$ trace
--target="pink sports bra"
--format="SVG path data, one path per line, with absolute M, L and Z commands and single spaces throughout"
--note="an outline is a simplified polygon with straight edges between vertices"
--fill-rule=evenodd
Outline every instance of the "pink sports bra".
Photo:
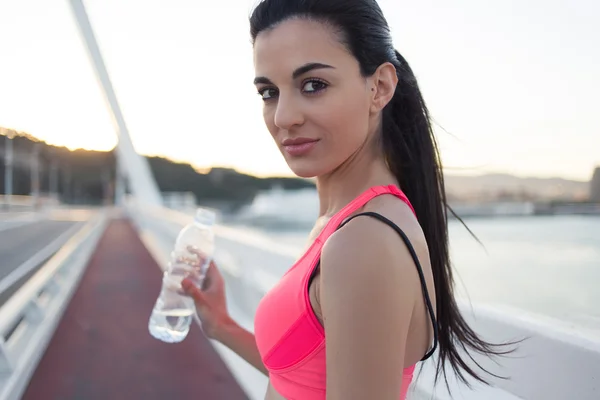
M 435 350 L 437 343 L 437 325 L 420 263 L 413 248 L 405 234 L 391 221 L 379 214 L 370 212 L 357 214 L 348 219 L 352 213 L 361 208 L 374 197 L 385 194 L 391 194 L 403 201 L 415 212 L 407 197 L 394 185 L 372 187 L 361 194 L 332 217 L 308 249 L 284 275 L 278 283 L 263 297 L 256 311 L 254 328 L 257 346 L 263 362 L 269 373 L 271 385 L 287 400 L 326 400 L 326 357 L 324 328 L 315 315 L 310 303 L 309 292 L 309 285 L 318 268 L 322 246 L 331 234 L 353 218 L 362 215 L 367 215 L 378 219 L 395 229 L 408 247 L 418 270 L 428 310 L 434 329 L 434 345 L 422 360 L 429 358 Z M 400 399 L 404 400 L 409 386 L 412 380 L 415 365 L 404 369 L 402 377 L 402 389 Z

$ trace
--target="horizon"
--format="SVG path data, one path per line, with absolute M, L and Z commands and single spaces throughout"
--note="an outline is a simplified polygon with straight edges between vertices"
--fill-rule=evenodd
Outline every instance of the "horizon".
M 592 66 L 600 64 L 600 50 L 592 40 L 599 33 L 600 5 L 590 0 L 577 0 L 577 6 L 534 0 L 520 6 L 517 14 L 510 4 L 497 0 L 484 5 L 475 0 L 462 0 L 457 7 L 448 8 L 441 1 L 427 4 L 381 0 L 380 4 L 391 27 L 394 44 L 406 57 L 416 74 L 432 116 L 446 174 L 471 176 L 497 173 L 523 177 L 559 178 L 587 182 L 600 161 L 600 122 L 595 116 L 595 98 L 600 89 L 600 76 Z M 251 83 L 253 78 L 252 51 L 249 41 L 247 17 L 255 0 L 237 0 L 227 3 L 202 4 L 188 0 L 162 5 L 133 0 L 125 4 L 86 2 L 87 10 L 129 128 L 135 148 L 140 153 L 188 163 L 201 170 L 217 164 L 256 176 L 294 177 L 262 122 L 262 105 Z M 116 135 L 90 63 L 66 1 L 55 5 L 38 0 L 26 0 L 0 4 L 0 12 L 4 17 L 0 36 L 12 38 L 0 44 L 0 55 L 11 62 L 0 63 L 0 126 L 10 126 L 58 146 L 107 151 L 116 145 Z M 228 16 L 224 26 L 219 16 Z
M 596 168 L 600 168 L 600 163 L 591 171 L 589 180 L 573 179 L 562 176 L 521 175 L 499 171 L 490 171 L 478 172 L 470 171 L 466 174 L 454 173 L 447 168 L 443 168 L 444 176 L 461 177 L 474 177 L 497 176 L 508 176 L 523 179 L 555 179 L 571 181 L 582 183 L 589 183 Z M 311 180 L 315 178 L 303 178 L 293 174 L 291 171 L 287 175 L 283 174 L 275 175 L 258 175 L 248 171 L 241 170 L 234 166 L 220 165 L 202 166 L 198 166 L 186 160 L 176 160 L 164 155 L 143 155 L 147 157 L 156 157 L 165 159 L 175 163 L 188 164 L 193 167 L 196 172 L 201 173 L 207 173 L 212 169 L 229 169 L 241 174 L 249 175 L 260 178 L 293 178 L 305 180 Z M 63 147 L 71 151 L 109 152 L 115 151 L 115 147 L 107 150 L 100 150 L 81 148 L 71 148 L 63 145 L 50 143 L 26 132 L 20 131 L 10 128 L 0 126 L 0 136 L 3 136 L 2 129 L 12 130 L 20 135 L 27 135 L 48 145 L 58 147 Z

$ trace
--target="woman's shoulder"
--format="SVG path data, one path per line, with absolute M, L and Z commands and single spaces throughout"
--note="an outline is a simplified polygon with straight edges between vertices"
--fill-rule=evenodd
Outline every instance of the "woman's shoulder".
M 336 331 L 336 320 L 341 328 L 348 325 L 339 321 L 338 314 L 351 310 L 362 318 L 374 312 L 386 316 L 381 320 L 372 320 L 369 326 L 378 324 L 387 327 L 391 324 L 399 324 L 404 326 L 405 322 L 398 322 L 408 320 L 420 292 L 418 276 L 411 253 L 398 233 L 391 227 L 376 218 L 369 216 L 360 216 L 354 218 L 329 237 L 323 246 L 321 254 L 319 299 L 322 306 L 323 318 L 330 331 Z M 370 204 L 358 212 L 373 212 L 381 215 L 390 220 L 406 233 L 420 259 L 423 252 L 424 239 L 420 239 L 422 234 L 415 224 L 414 215 L 409 207 L 396 204 L 390 204 L 386 202 Z M 387 318 L 393 314 L 395 318 Z
M 355 270 L 360 278 L 361 271 L 365 274 L 372 274 L 374 265 L 387 275 L 386 269 L 392 269 L 392 274 L 404 270 L 414 273 L 414 263 L 408 248 L 396 230 L 386 222 L 370 215 L 361 215 L 353 218 L 329 237 L 323 245 L 321 257 L 323 273 L 346 275 L 350 269 Z M 420 259 L 428 256 L 428 247 L 422 230 L 410 206 L 397 197 L 387 196 L 379 196 L 371 201 L 354 215 L 366 212 L 379 214 L 402 231 L 406 236 Z
M 332 241 L 336 241 L 336 236 L 344 241 L 351 239 L 347 236 L 357 236 L 356 241 L 361 237 L 367 245 L 371 242 L 376 241 L 382 241 L 394 247 L 401 247 L 399 233 L 393 228 L 398 227 L 407 237 L 416 250 L 423 250 L 428 254 L 427 243 L 422 228 L 413 211 L 412 206 L 400 198 L 386 195 L 387 196 L 379 196 L 371 200 L 363 207 L 351 215 L 352 220 L 347 223 L 348 229 L 342 229 L 337 232 L 331 237 Z M 385 218 L 382 219 L 372 215 L 357 215 L 362 213 L 377 214 Z

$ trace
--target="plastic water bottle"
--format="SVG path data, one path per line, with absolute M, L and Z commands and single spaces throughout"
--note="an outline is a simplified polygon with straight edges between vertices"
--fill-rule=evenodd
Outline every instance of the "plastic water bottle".
M 194 300 L 182 293 L 181 282 L 184 278 L 189 277 L 194 280 L 197 286 L 201 288 L 205 274 L 214 252 L 214 237 L 213 226 L 215 222 L 216 215 L 210 210 L 199 208 L 196 213 L 193 221 L 182 229 L 178 236 L 168 265 L 163 274 L 163 280 L 160 294 L 156 302 L 150 318 L 148 328 L 151 335 L 155 338 L 168 343 L 182 342 L 188 334 L 195 310 Z

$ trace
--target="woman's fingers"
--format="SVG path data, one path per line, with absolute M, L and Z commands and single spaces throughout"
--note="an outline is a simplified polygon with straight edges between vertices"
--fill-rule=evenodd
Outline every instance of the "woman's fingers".
M 190 278 L 186 278 L 181 281 L 181 286 L 184 292 L 191 297 L 197 302 L 204 305 L 205 300 L 204 295 L 202 292 L 194 283 Z
M 207 276 L 205 277 L 214 277 L 216 273 L 218 275 L 219 273 L 215 263 L 212 259 L 211 261 L 206 269 L 205 275 Z
M 198 260 L 199 263 L 202 264 L 204 263 L 208 256 L 197 248 L 198 247 L 192 246 L 191 245 L 186 248 L 188 252 L 196 256 L 197 256 Z

